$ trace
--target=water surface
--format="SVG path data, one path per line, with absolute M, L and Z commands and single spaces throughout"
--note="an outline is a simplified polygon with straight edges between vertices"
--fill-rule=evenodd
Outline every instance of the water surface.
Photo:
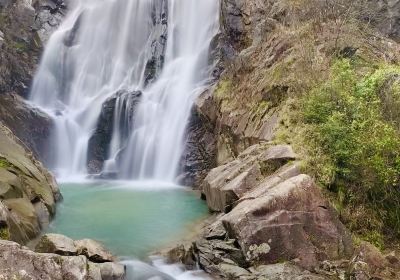
M 64 234 L 74 239 L 90 238 L 102 242 L 110 251 L 124 259 L 141 258 L 175 240 L 179 240 L 194 223 L 207 215 L 207 208 L 204 202 L 200 200 L 197 194 L 182 187 L 173 187 L 155 183 L 141 183 L 92 182 L 88 183 L 64 183 L 60 185 L 64 200 L 58 207 L 58 212 L 48 231 Z

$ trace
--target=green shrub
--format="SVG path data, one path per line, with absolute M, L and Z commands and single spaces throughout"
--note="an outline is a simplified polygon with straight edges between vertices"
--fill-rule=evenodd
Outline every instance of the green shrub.
M 303 98 L 301 109 L 304 124 L 307 128 L 305 135 L 305 140 L 312 144 L 310 149 L 318 150 L 323 156 L 325 168 L 316 171 L 310 164 L 309 168 L 321 183 L 336 194 L 337 201 L 343 206 L 365 205 L 376 214 L 376 219 L 382 219 L 384 228 L 376 228 L 372 222 L 370 228 L 357 228 L 357 223 L 353 223 L 353 230 L 360 231 L 381 232 L 385 231 L 400 237 L 400 135 L 398 130 L 400 121 L 400 89 L 397 77 L 400 77 L 400 66 L 381 65 L 376 69 L 372 68 L 360 70 L 356 62 L 346 59 L 342 59 L 334 63 L 329 81 L 313 90 Z M 318 157 L 310 161 L 319 161 Z M 311 150 L 310 155 L 317 154 Z

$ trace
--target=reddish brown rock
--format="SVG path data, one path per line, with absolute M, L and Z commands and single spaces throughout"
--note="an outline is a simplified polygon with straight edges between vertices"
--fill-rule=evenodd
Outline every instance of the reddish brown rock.
M 318 188 L 310 177 L 306 175 L 298 175 L 275 186 L 262 196 L 243 201 L 221 219 L 230 236 L 228 237 L 237 239 L 249 263 L 275 263 L 285 260 L 296 260 L 301 267 L 310 268 L 316 266 L 318 262 L 327 259 L 336 259 L 341 257 L 348 256 L 352 253 L 352 246 L 351 237 L 322 196 Z

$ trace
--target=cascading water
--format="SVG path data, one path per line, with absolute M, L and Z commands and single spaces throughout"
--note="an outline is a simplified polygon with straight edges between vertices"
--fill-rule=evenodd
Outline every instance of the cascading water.
M 50 166 L 61 177 L 87 174 L 88 154 L 92 157 L 92 149 L 97 152 L 95 157 L 104 172 L 118 172 L 119 177 L 125 179 L 155 179 L 167 181 L 174 181 L 184 145 L 184 137 L 186 125 L 194 99 L 207 82 L 209 66 L 209 45 L 218 28 L 219 1 L 215 0 L 74 0 L 69 14 L 60 27 L 50 38 L 33 84 L 30 100 L 51 114 L 55 122 L 55 130 L 53 139 L 55 150 Z M 111 112 L 112 117 L 99 122 L 99 116 Z M 104 145 L 98 149 L 88 146 L 95 142 Z

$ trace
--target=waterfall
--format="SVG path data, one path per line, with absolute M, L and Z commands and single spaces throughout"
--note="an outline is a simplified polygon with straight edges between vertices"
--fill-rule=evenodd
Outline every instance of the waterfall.
M 50 37 L 32 86 L 30 101 L 44 109 L 53 117 L 55 126 L 52 138 L 54 154 L 49 166 L 61 177 L 84 176 L 88 173 L 112 173 L 120 179 L 154 179 L 172 182 L 177 174 L 179 164 L 185 143 L 185 131 L 191 108 L 197 95 L 206 86 L 209 75 L 209 46 L 218 29 L 219 0 L 75 0 L 70 3 L 70 12 L 56 32 Z

